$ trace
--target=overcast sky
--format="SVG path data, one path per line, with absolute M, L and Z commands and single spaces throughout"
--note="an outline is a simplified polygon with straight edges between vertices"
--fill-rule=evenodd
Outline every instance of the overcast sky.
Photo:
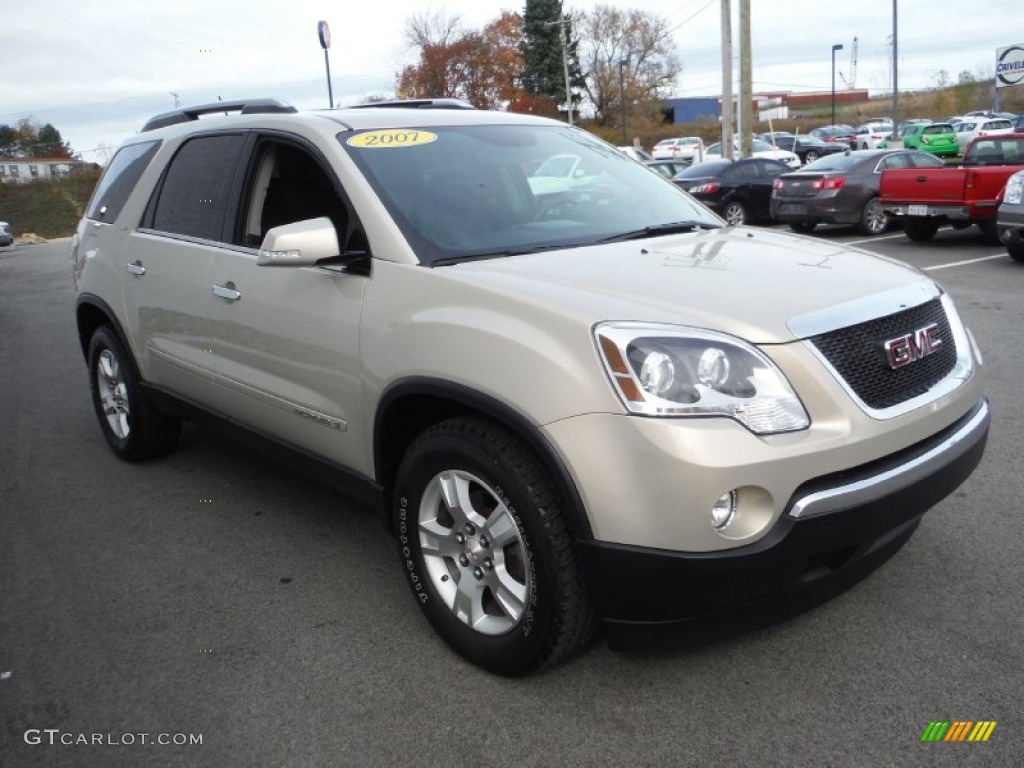
M 332 35 L 330 60 L 335 102 L 352 103 L 371 93 L 392 93 L 397 69 L 410 58 L 401 34 L 408 15 L 428 8 L 460 15 L 465 27 L 479 28 L 505 10 L 522 11 L 526 0 L 394 0 L 358 1 L 272 0 L 34 0 L 3 16 L 3 43 L 0 47 L 0 123 L 13 124 L 25 117 L 53 124 L 85 160 L 104 161 L 101 145 L 113 147 L 137 131 L 148 116 L 174 108 L 174 91 L 184 105 L 251 96 L 278 96 L 303 109 L 327 106 L 323 53 L 316 38 L 317 20 L 328 20 Z M 892 2 L 809 2 L 804 0 L 751 0 L 755 91 L 830 89 L 832 44 L 844 44 L 836 59 L 838 89 L 850 75 L 853 37 L 858 38 L 857 86 L 879 91 L 888 89 L 887 37 L 892 31 Z M 1019 0 L 988 0 L 975 6 L 950 0 L 899 0 L 900 90 L 934 86 L 936 72 L 945 68 L 954 79 L 963 70 L 992 77 L 996 49 L 1024 42 Z M 675 96 L 707 96 L 720 94 L 720 0 L 620 0 L 606 4 L 654 12 L 671 22 L 682 68 Z M 564 0 L 567 12 L 592 8 L 599 0 Z M 738 43 L 737 0 L 733 0 L 734 40 Z

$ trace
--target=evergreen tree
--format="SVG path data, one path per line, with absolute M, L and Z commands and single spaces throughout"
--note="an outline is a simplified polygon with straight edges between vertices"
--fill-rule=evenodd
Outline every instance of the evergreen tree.
M 523 61 L 522 84 L 525 91 L 530 95 L 550 98 L 558 104 L 567 103 L 563 60 L 562 27 L 564 22 L 570 73 L 570 87 L 574 106 L 580 99 L 579 92 L 584 82 L 576 54 L 577 42 L 574 38 L 570 17 L 564 15 L 561 0 L 526 0 L 523 18 Z

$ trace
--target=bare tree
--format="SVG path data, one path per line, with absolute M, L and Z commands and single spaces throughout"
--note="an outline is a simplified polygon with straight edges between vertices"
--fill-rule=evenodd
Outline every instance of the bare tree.
M 624 91 L 626 104 L 638 103 L 647 108 L 650 103 L 668 95 L 680 70 L 669 20 L 650 12 L 633 9 L 624 10 L 608 5 L 597 5 L 578 20 L 580 64 L 585 73 L 586 94 L 594 109 L 598 122 L 603 125 L 622 116 L 622 96 Z
M 404 32 L 406 40 L 410 46 L 420 51 L 429 47 L 443 47 L 448 45 L 460 36 L 461 26 L 461 17 L 456 14 L 449 14 L 443 11 L 427 9 L 421 12 L 415 13 L 406 20 Z

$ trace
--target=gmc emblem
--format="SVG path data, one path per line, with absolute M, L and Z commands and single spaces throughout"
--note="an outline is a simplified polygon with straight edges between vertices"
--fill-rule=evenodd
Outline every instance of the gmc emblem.
M 891 369 L 896 369 L 927 356 L 941 348 L 943 344 L 942 339 L 937 336 L 938 330 L 937 322 L 931 324 L 900 337 L 888 340 L 883 345 L 888 363 Z

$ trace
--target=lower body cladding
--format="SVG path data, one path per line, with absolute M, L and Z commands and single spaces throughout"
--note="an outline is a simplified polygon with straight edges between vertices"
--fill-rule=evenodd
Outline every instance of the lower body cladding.
M 982 400 L 968 413 L 938 433 L 892 455 L 844 471 L 828 474 L 802 483 L 791 496 L 782 514 L 758 540 L 728 549 L 697 552 L 606 542 L 599 539 L 577 543 L 581 566 L 595 596 L 611 648 L 618 650 L 657 650 L 701 643 L 773 623 L 816 605 L 856 583 L 892 556 L 910 537 L 926 511 L 954 491 L 973 471 L 983 455 L 990 422 L 988 403 Z
M 1006 246 L 1009 253 L 1017 260 L 1024 261 L 1024 207 L 1018 205 L 1012 206 L 1004 204 L 998 209 L 997 220 L 998 239 Z

